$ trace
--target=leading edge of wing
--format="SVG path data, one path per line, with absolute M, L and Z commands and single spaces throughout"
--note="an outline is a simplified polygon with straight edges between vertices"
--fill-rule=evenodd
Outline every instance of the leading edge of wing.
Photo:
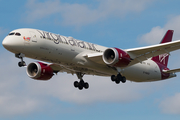
M 132 57 L 130 58 L 135 59 L 132 62 L 134 61 L 136 63 L 140 61 L 142 61 L 155 56 L 160 55 L 165 53 L 170 54 L 170 52 L 176 50 L 180 49 L 180 40 L 176 40 L 178 41 L 174 41 L 160 44 L 154 45 L 143 47 L 128 49 L 124 50 Z
M 83 56 L 85 57 L 92 61 L 96 63 L 103 64 L 105 64 L 102 58 L 103 53 L 102 52 L 100 53 L 90 53 Z

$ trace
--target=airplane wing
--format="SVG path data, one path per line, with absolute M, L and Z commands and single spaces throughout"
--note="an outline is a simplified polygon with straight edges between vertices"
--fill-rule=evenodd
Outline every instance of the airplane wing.
M 87 54 L 83 56 L 90 60 L 96 63 L 102 64 L 106 65 L 105 64 L 102 58 L 103 53 L 89 53 L 91 54 Z
M 180 49 L 180 40 L 176 40 L 178 41 L 174 41 L 160 44 L 149 46 L 136 48 L 123 50 L 125 51 L 129 54 L 132 60 L 130 64 L 128 65 L 130 66 L 143 61 L 148 59 L 149 58 L 160 55 L 165 53 L 170 54 L 170 52 Z M 91 54 L 87 54 L 83 56 L 90 60 L 97 63 L 101 64 L 105 64 L 102 58 L 103 53 L 89 53 Z
M 176 69 L 168 70 L 163 70 L 164 73 L 173 73 L 180 72 L 180 68 Z
M 56 64 L 50 64 L 48 65 L 52 68 L 55 73 L 60 72 L 64 72 L 74 74 L 76 72 L 74 70 L 70 69 L 67 68 L 67 67 Z
M 132 61 L 130 64 L 131 65 L 135 64 L 142 61 L 147 60 L 149 58 L 160 55 L 165 53 L 170 54 L 170 52 L 180 49 L 180 40 L 176 40 L 178 41 L 174 41 L 160 44 L 144 47 L 137 48 L 131 49 L 127 49 L 125 50 L 130 56 L 133 60 Z
M 106 76 L 108 75 L 106 74 L 92 70 L 86 68 L 75 66 L 77 67 L 73 66 L 65 66 L 57 64 L 48 64 L 52 69 L 54 72 L 55 73 L 61 72 L 65 72 L 69 74 L 76 74 L 77 72 L 81 72 L 86 74 L 89 75 L 87 74 L 93 75 L 91 74 L 95 75 Z

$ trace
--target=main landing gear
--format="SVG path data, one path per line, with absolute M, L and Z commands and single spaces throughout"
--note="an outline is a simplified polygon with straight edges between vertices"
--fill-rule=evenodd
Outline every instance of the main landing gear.
M 15 57 L 19 58 L 20 59 L 22 60 L 18 63 L 19 68 L 20 67 L 26 66 L 26 64 L 24 60 L 23 62 L 23 57 L 25 57 L 25 55 L 21 53 L 17 54 L 15 54 Z
M 85 75 L 82 73 L 76 73 L 76 74 L 79 80 L 80 79 L 79 83 L 78 81 L 76 81 L 74 83 L 74 87 L 78 88 L 80 90 L 84 89 L 82 88 L 88 89 L 89 88 L 89 84 L 87 82 L 83 82 L 85 81 L 81 78 Z
M 111 80 L 117 84 L 121 83 L 119 82 L 125 83 L 126 82 L 126 78 L 119 73 L 118 72 L 117 76 L 113 75 L 111 76 Z

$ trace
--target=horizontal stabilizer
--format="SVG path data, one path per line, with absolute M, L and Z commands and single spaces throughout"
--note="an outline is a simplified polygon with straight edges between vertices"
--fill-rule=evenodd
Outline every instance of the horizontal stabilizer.
M 164 73 L 173 73 L 180 72 L 180 68 L 176 69 L 168 70 L 163 70 Z

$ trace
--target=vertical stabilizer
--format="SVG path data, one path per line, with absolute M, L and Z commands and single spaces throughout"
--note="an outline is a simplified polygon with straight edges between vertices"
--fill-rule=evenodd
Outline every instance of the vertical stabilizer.
M 167 67 L 168 63 L 169 55 L 167 50 L 167 53 L 159 55 L 159 56 L 152 57 L 152 60 L 161 64 Z M 160 44 L 168 42 L 171 42 L 172 41 L 173 33 L 175 31 L 171 30 L 168 30 L 161 41 Z

